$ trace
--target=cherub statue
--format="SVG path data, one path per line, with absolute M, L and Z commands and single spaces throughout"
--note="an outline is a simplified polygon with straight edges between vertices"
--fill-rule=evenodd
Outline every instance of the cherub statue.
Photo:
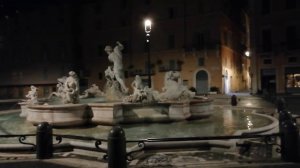
M 38 102 L 38 97 L 37 88 L 35 86 L 31 85 L 30 88 L 31 89 L 25 97 L 29 99 L 25 102 L 28 102 L 30 104 L 37 104 Z
M 70 71 L 69 74 L 69 75 L 66 79 L 66 80 L 64 84 L 64 88 L 63 93 L 64 91 L 65 95 L 64 103 L 72 103 L 74 104 L 79 102 L 79 81 L 77 75 L 74 71 Z

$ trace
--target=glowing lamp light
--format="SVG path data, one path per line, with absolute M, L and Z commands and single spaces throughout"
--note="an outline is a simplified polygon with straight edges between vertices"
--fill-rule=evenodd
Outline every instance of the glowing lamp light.
M 151 31 L 151 25 L 152 23 L 150 19 L 146 19 L 144 23 L 145 27 L 145 31 L 148 35 Z
M 245 54 L 248 58 L 250 56 L 250 52 L 248 51 L 246 51 Z

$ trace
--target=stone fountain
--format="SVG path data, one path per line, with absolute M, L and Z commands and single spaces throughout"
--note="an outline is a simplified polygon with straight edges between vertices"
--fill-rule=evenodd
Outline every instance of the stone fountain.
M 171 71 L 166 73 L 164 83 L 163 92 L 161 93 L 148 87 L 144 87 L 142 83 L 141 77 L 137 75 L 131 85 L 133 91 L 132 95 L 128 95 L 128 89 L 125 85 L 123 79 L 123 72 L 122 55 L 121 51 L 124 46 L 120 43 L 118 41 L 116 46 L 113 50 L 111 46 L 106 46 L 105 50 L 108 54 L 108 59 L 114 64 L 112 69 L 110 65 L 105 72 L 107 81 L 106 88 L 106 95 L 109 100 L 120 100 L 116 101 L 97 103 L 89 103 L 88 106 L 92 108 L 93 117 L 91 121 L 95 124 L 105 124 L 112 125 L 122 123 L 151 122 L 165 122 L 206 117 L 211 115 L 212 110 L 211 103 L 213 101 L 205 97 L 196 97 L 194 92 L 189 91 L 187 87 L 183 85 L 180 73 L 176 71 Z
M 74 71 L 70 71 L 68 77 L 58 78 L 57 90 L 48 97 L 48 102 L 44 103 L 38 102 L 33 88 L 29 95 L 35 95 L 26 102 L 22 107 L 22 111 L 26 108 L 26 120 L 34 124 L 42 122 L 47 122 L 55 126 L 76 126 L 89 123 L 101 125 L 113 125 L 121 123 L 154 122 L 164 122 L 177 121 L 189 119 L 196 119 L 210 116 L 212 112 L 211 103 L 213 101 L 205 97 L 195 96 L 194 92 L 189 91 L 187 87 L 183 85 L 182 79 L 180 73 L 176 71 L 170 71 L 165 74 L 164 86 L 161 93 L 152 88 L 144 87 L 142 83 L 141 77 L 137 75 L 131 85 L 134 92 L 130 95 L 124 81 L 122 57 L 122 53 L 123 45 L 118 41 L 115 47 L 106 46 L 105 50 L 108 55 L 108 60 L 114 64 L 105 69 L 106 85 L 103 93 L 95 83 L 88 89 L 84 91 L 83 95 L 79 95 L 79 79 Z M 83 100 L 90 97 L 104 97 L 104 100 L 96 102 L 84 102 Z M 54 97 L 59 98 L 60 102 L 55 102 L 49 101 Z
M 79 104 L 79 81 L 77 76 L 74 71 L 70 71 L 68 77 L 63 77 L 58 79 L 57 91 L 52 93 L 49 97 L 47 102 L 42 103 L 32 103 L 26 105 L 27 111 L 26 120 L 34 124 L 37 124 L 41 122 L 48 122 L 55 126 L 73 126 L 82 125 L 86 123 L 90 118 L 90 113 L 88 113 L 86 104 Z M 58 97 L 60 101 L 54 103 L 50 100 L 55 96 Z M 22 112 L 23 114 L 23 109 Z

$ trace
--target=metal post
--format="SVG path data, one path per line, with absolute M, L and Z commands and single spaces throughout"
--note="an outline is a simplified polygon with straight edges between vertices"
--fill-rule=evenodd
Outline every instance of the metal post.
M 277 102 L 277 112 L 284 111 L 286 110 L 286 104 L 284 98 L 282 98 L 282 97 L 278 99 Z
M 237 99 L 236 95 L 232 95 L 231 98 L 231 105 L 233 106 L 237 106 Z
M 148 74 L 147 72 L 148 78 L 148 87 L 151 88 L 151 64 L 150 49 L 150 33 L 147 33 L 146 36 L 147 52 L 148 52 L 147 59 L 147 66 L 148 70 L 147 68 Z
M 288 119 L 288 115 L 287 113 L 284 99 L 281 97 L 282 98 L 278 98 L 277 101 L 277 110 L 279 117 L 278 115 L 279 123 L 279 132 L 282 132 L 283 128 L 282 128 L 285 123 L 285 121 L 289 120 Z
M 293 120 L 287 120 L 282 123 L 283 124 L 281 128 L 281 156 L 282 160 L 287 161 L 296 162 L 300 162 L 299 145 L 299 130 L 296 124 Z
M 108 137 L 108 168 L 127 168 L 126 155 L 126 141 L 125 134 L 123 130 L 120 126 L 116 126 L 111 129 L 109 134 Z
M 47 159 L 52 157 L 53 155 L 53 149 L 52 130 L 52 126 L 50 125 L 46 122 L 41 122 L 37 127 L 36 144 L 36 158 L 39 159 Z

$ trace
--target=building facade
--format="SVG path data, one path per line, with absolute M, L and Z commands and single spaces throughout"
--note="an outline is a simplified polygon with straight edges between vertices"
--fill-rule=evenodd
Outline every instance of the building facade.
M 206 94 L 213 88 L 221 93 L 228 93 L 238 91 L 247 91 L 250 86 L 250 77 L 249 73 L 250 59 L 243 54 L 249 49 L 249 18 L 243 7 L 244 1 L 225 0 L 221 1 L 215 0 L 208 1 L 202 0 L 166 0 L 162 1 L 154 0 L 91 0 L 69 2 L 43 3 L 33 9 L 24 9 L 9 15 L 3 14 L 1 19 L 0 50 L 1 59 L 5 62 L 0 73 L 1 80 L 0 85 L 0 93 L 1 97 L 15 98 L 24 96 L 30 85 L 38 85 L 40 92 L 40 96 L 45 96 L 55 89 L 56 79 L 67 74 L 67 71 L 73 69 L 79 74 L 82 88 L 86 88 L 94 83 L 101 87 L 105 85 L 104 71 L 110 63 L 104 50 L 106 45 L 115 46 L 117 40 L 124 44 L 123 59 L 125 74 L 125 82 L 128 87 L 133 80 L 135 75 L 140 75 L 147 85 L 147 75 L 151 74 L 151 83 L 154 89 L 160 90 L 163 86 L 165 72 L 172 70 L 180 71 L 185 85 L 196 89 L 198 94 Z M 150 18 L 153 22 L 150 40 L 150 60 L 151 72 L 149 72 L 147 59 L 148 51 L 145 44 L 144 18 Z
M 251 67 L 250 74 L 252 78 L 252 82 L 251 87 L 252 93 L 260 93 L 272 96 L 276 94 L 289 94 L 300 93 L 300 42 L 299 44 L 300 36 L 300 2 L 296 0 L 250 0 L 251 18 Z
M 138 74 L 142 77 L 146 85 L 148 72 L 147 53 L 145 42 L 144 19 L 149 18 L 153 21 L 150 41 L 151 75 L 151 85 L 154 89 L 159 90 L 163 87 L 165 72 L 172 70 L 180 71 L 184 82 L 189 87 L 194 87 L 198 94 L 205 94 L 209 92 L 211 88 L 217 88 L 220 93 L 226 93 L 244 90 L 248 90 L 250 86 L 250 79 L 248 71 L 249 67 L 249 59 L 243 55 L 248 48 L 248 25 L 248 16 L 241 6 L 244 2 L 239 4 L 233 3 L 229 0 L 221 1 L 187 0 L 166 0 L 162 1 L 148 0 L 113 0 L 111 1 L 99 1 L 85 5 L 83 13 L 84 23 L 86 27 L 83 31 L 83 39 L 82 41 L 85 69 L 87 73 L 86 78 L 89 84 L 96 83 L 102 86 L 105 84 L 104 72 L 108 65 L 107 54 L 104 53 L 104 46 L 109 45 L 114 46 L 117 40 L 125 44 L 124 59 L 123 57 L 127 87 L 133 81 L 133 77 Z

